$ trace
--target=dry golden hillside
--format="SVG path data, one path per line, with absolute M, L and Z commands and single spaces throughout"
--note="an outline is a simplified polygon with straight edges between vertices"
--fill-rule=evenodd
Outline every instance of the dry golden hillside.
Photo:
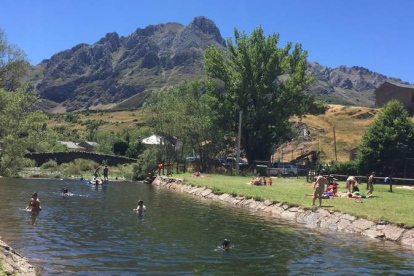
M 291 121 L 298 124 L 300 129 L 307 126 L 310 132 L 310 136 L 305 137 L 302 130 L 298 139 L 295 139 L 291 142 L 283 144 L 276 152 L 273 157 L 273 160 L 278 160 L 282 158 L 282 148 L 283 150 L 283 161 L 288 161 L 299 156 L 304 153 L 313 150 L 317 151 L 320 150 L 322 159 L 326 161 L 335 160 L 334 147 L 333 127 L 335 127 L 337 146 L 337 151 L 338 161 L 344 161 L 349 160 L 349 151 L 359 145 L 365 128 L 374 120 L 379 109 L 363 107 L 351 107 L 339 105 L 328 105 L 329 108 L 324 115 L 307 115 L 302 118 L 292 118 Z M 307 124 L 304 126 L 300 123 Z

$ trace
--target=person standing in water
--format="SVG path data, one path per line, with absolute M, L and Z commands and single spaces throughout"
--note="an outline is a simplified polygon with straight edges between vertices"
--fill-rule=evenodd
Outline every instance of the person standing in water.
M 104 166 L 103 172 L 104 180 L 109 180 L 108 177 L 108 168 L 105 164 L 105 168 Z
M 316 199 L 318 196 L 319 200 L 319 207 L 323 206 L 322 205 L 322 194 L 325 188 L 325 184 L 328 182 L 326 178 L 321 174 L 323 173 L 319 173 L 314 185 L 314 190 L 315 188 L 313 199 L 313 207 L 315 204 Z
M 42 210 L 42 209 L 40 205 L 40 201 L 38 197 L 37 192 L 34 192 L 29 202 L 27 208 L 26 206 L 26 210 L 34 212 L 38 212 Z
M 226 239 L 225 238 L 222 244 L 222 248 L 223 250 L 227 250 L 231 248 L 230 244 L 230 240 Z
M 136 209 L 133 210 L 140 213 L 147 211 L 146 210 L 146 208 L 144 204 L 143 200 L 139 200 L 138 203 L 138 205 Z
M 96 180 L 99 175 L 99 172 L 100 168 L 99 167 L 95 169 L 94 176 Z

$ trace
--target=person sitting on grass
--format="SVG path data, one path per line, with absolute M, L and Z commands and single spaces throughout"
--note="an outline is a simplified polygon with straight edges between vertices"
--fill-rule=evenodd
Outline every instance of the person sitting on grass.
M 322 195 L 325 189 L 325 185 L 328 181 L 327 180 L 322 174 L 323 173 L 319 173 L 317 178 L 314 184 L 314 188 L 313 203 L 312 205 L 315 206 L 315 202 L 317 197 L 319 198 L 319 207 L 323 206 L 322 205 Z
M 260 173 L 258 173 L 255 180 L 254 179 L 253 185 L 257 185 L 258 186 L 262 185 L 262 180 L 260 176 Z
M 270 186 L 272 186 L 273 182 L 271 177 L 270 176 L 267 182 L 267 185 Z

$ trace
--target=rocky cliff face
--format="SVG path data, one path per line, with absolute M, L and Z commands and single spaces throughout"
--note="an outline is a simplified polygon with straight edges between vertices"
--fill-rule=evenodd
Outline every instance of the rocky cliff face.
M 119 37 L 117 33 L 109 33 L 93 45 L 79 44 L 71 49 L 60 52 L 31 69 L 29 79 L 33 81 L 42 98 L 63 105 L 67 111 L 100 105 L 119 103 L 140 93 L 156 88 L 160 88 L 174 84 L 184 79 L 198 78 L 203 73 L 203 51 L 212 44 L 224 50 L 225 42 L 215 24 L 210 20 L 204 17 L 196 17 L 189 25 L 185 26 L 175 23 L 151 25 L 143 29 L 138 29 L 128 37 Z M 133 100 L 132 105 L 140 103 Z
M 109 33 L 92 45 L 80 44 L 70 49 L 58 53 L 30 69 L 29 78 L 35 85 L 44 101 L 42 107 L 51 110 L 68 111 L 85 108 L 108 108 L 116 106 L 125 107 L 136 107 L 140 105 L 151 90 L 165 88 L 186 79 L 203 78 L 203 51 L 211 45 L 215 45 L 225 51 L 225 42 L 214 22 L 204 17 L 196 17 L 186 26 L 176 23 L 151 25 L 143 29 L 138 29 L 128 37 L 121 37 L 116 33 Z M 316 77 L 317 81 L 309 88 L 308 92 L 331 103 L 370 106 L 374 105 L 373 90 L 389 78 L 361 67 L 347 67 L 343 66 L 333 69 L 311 61 L 308 66 L 308 71 Z M 401 80 L 390 79 L 397 82 Z
M 369 106 L 373 106 L 374 102 L 374 98 L 373 91 L 385 81 L 390 81 L 398 83 L 406 83 L 399 79 L 389 78 L 381 74 L 374 72 L 362 67 L 355 66 L 351 67 L 341 66 L 333 69 L 322 65 L 316 62 L 310 62 L 308 65 L 308 71 L 315 76 L 316 80 L 314 84 L 310 87 L 308 92 L 318 96 L 328 101 L 329 102 L 356 105 Z

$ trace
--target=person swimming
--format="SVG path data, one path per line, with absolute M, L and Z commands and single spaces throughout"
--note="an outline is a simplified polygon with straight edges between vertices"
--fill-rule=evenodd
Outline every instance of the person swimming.
M 139 200 L 138 203 L 138 205 L 136 209 L 133 209 L 134 211 L 139 212 L 141 213 L 146 211 L 146 208 L 144 204 L 143 200 Z
M 231 248 L 230 244 L 230 240 L 226 239 L 225 238 L 222 244 L 222 248 L 223 250 L 227 250 Z
M 64 187 L 61 189 L 61 194 L 64 198 L 65 197 L 69 196 L 68 188 Z
M 40 201 L 38 197 L 37 192 L 34 192 L 29 202 L 27 208 L 26 206 L 26 210 L 34 212 L 38 212 L 42 210 L 42 209 L 40 205 Z

